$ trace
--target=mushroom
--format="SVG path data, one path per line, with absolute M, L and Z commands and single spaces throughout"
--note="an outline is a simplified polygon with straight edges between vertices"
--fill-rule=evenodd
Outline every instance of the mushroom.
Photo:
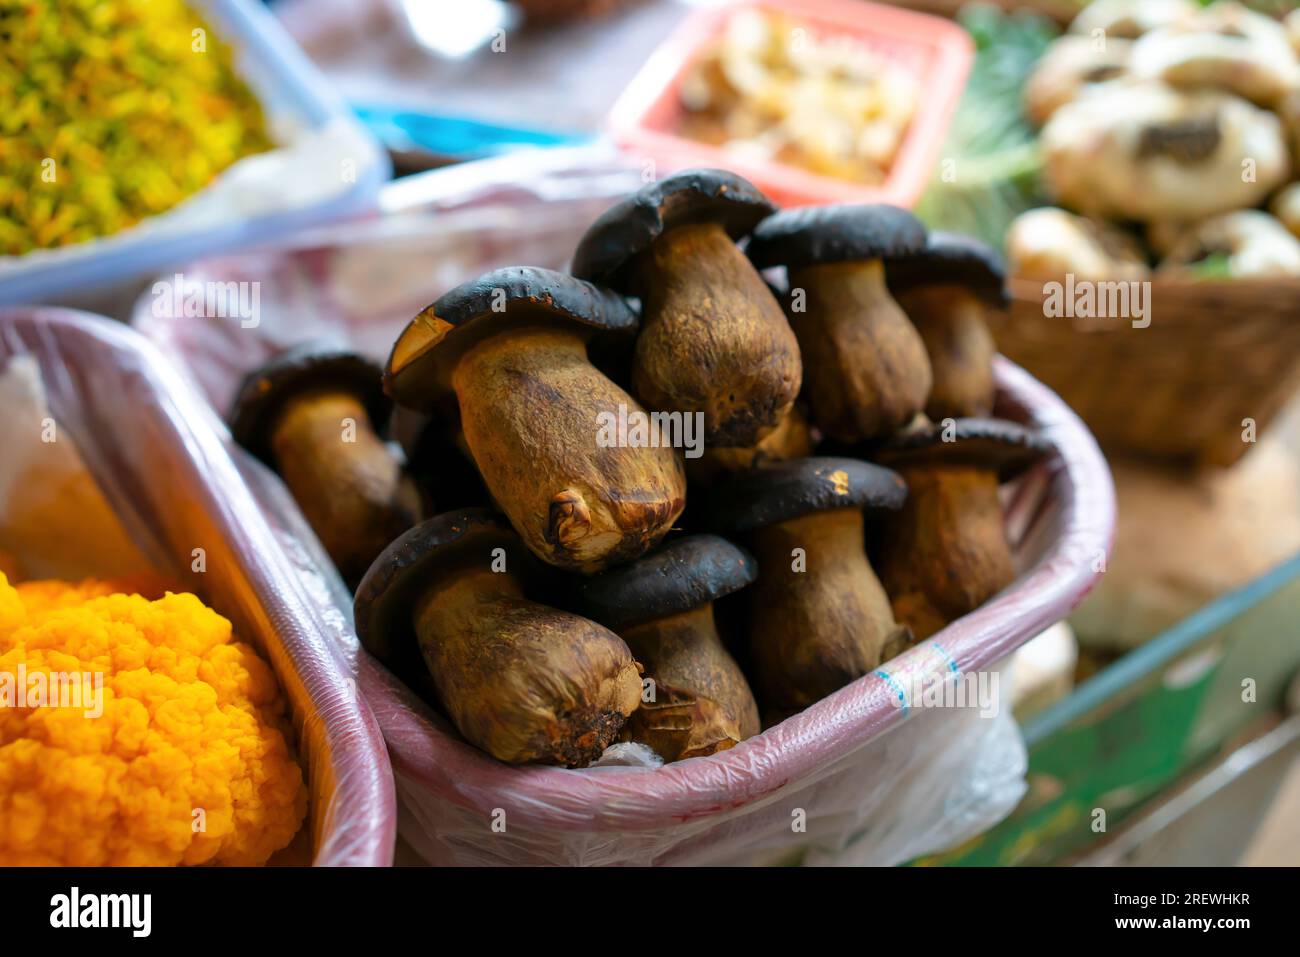
M 1286 17 L 1283 22 L 1287 35 L 1289 41 L 1296 56 L 1300 59 L 1300 8 L 1290 12 Z
M 1289 42 L 1285 28 L 1275 20 L 1236 3 L 1218 2 L 1174 23 L 1144 34 L 1135 44 L 1130 55 L 1135 75 L 1162 81 L 1180 88 L 1216 88 L 1228 91 L 1270 109 L 1300 83 L 1300 64 Z
M 930 233 L 926 247 L 918 253 L 885 262 L 889 288 L 921 336 L 926 346 L 934 381 L 924 412 L 932 419 L 988 415 L 992 411 L 994 392 L 992 361 L 997 349 L 984 317 L 985 309 L 1002 309 L 1008 304 L 1002 261 L 995 251 L 975 239 L 947 233 Z
M 689 481 L 703 486 L 711 485 L 723 476 L 773 462 L 805 457 L 811 454 L 815 441 L 812 428 L 800 404 L 796 403 L 790 408 L 771 432 L 754 445 L 747 447 L 705 447 L 700 457 L 686 460 L 686 470 Z
M 492 271 L 445 294 L 416 317 L 396 341 L 385 372 L 385 387 L 399 405 L 426 412 L 454 397 L 465 441 L 490 493 L 532 551 L 548 563 L 589 574 L 644 553 L 664 535 L 685 506 L 685 478 L 680 453 L 671 448 L 655 422 L 646 419 L 644 434 L 629 433 L 629 441 L 601 441 L 603 424 L 646 415 L 636 401 L 587 361 L 586 342 L 597 331 L 631 332 L 637 318 L 620 297 L 575 278 L 545 269 L 513 267 Z
M 1111 225 L 1075 215 L 1056 207 L 1043 207 L 1027 211 L 1016 218 L 1007 230 L 1006 251 L 1009 275 L 1017 278 L 1044 281 L 1058 281 L 1070 273 L 1080 280 L 1099 281 L 1141 281 L 1149 278 L 1149 270 L 1140 247 L 1128 234 Z
M 757 707 L 746 678 L 721 641 L 714 619 L 713 601 L 750 585 L 758 576 L 754 558 L 724 538 L 705 534 L 678 538 L 636 562 L 581 581 L 580 610 L 590 618 L 616 631 L 625 640 L 653 683 L 654 693 L 630 718 L 625 732 L 631 739 L 648 745 L 667 761 L 711 754 L 731 747 L 761 730 Z
M 923 340 L 888 291 L 882 259 L 916 253 L 925 246 L 926 234 L 921 222 L 905 210 L 883 205 L 842 205 L 787 210 L 768 218 L 755 229 L 748 247 L 749 257 L 761 269 L 784 265 L 790 281 L 786 307 L 804 358 L 806 394 L 815 424 L 830 437 L 845 443 L 886 435 L 907 422 L 924 407 L 931 385 L 931 372 Z
M 238 391 L 228 420 L 235 441 L 279 473 L 347 584 L 354 584 L 388 542 L 420 519 L 419 492 L 379 433 L 387 423 L 391 407 L 381 388 L 381 368 L 355 353 L 309 343 L 281 354 L 247 376 Z
M 775 298 L 732 240 L 745 235 L 774 208 L 748 181 L 726 171 L 688 170 L 646 186 L 599 217 L 582 238 L 573 257 L 573 275 L 640 297 L 643 325 L 636 342 L 631 375 L 633 392 L 650 410 L 703 415 L 705 444 L 740 447 L 753 445 L 775 426 L 800 391 L 801 370 L 798 346 Z
M 1059 203 L 1094 217 L 1146 221 L 1170 218 L 1196 219 L 1258 204 L 1287 178 L 1289 159 L 1278 117 L 1232 95 L 1218 92 L 1181 92 L 1157 83 L 1114 81 L 1056 111 L 1041 133 L 1048 189 Z
M 412 676 L 417 648 L 443 710 L 468 741 L 504 762 L 584 766 L 599 757 L 638 706 L 641 693 L 639 667 L 622 638 L 593 621 L 526 598 L 525 590 L 535 578 L 535 567 L 506 521 L 489 510 L 473 508 L 438 515 L 407 531 L 389 545 L 368 570 L 355 596 L 354 611 L 357 633 L 364 647 L 401 677 Z
M 1300 243 L 1277 218 L 1257 210 L 1241 210 L 1204 221 L 1182 236 L 1158 267 L 1161 274 L 1198 274 L 1218 278 L 1272 278 L 1300 276 Z
M 1085 93 L 1096 84 L 1111 80 L 1123 75 L 1127 67 L 1131 40 L 1108 38 L 1099 44 L 1093 37 L 1066 35 L 1054 40 L 1035 65 L 1025 84 L 1024 95 L 1026 116 L 1037 126 L 1044 124 L 1058 108 Z
M 709 517 L 718 531 L 748 534 L 760 568 L 761 585 L 750 590 L 750 654 L 758 697 L 770 714 L 779 718 L 804 708 L 863 675 L 910 644 L 910 634 L 895 621 L 888 596 L 878 580 L 865 551 L 863 510 L 899 510 L 908 491 L 898 475 L 886 469 L 852 458 L 813 457 L 776 464 L 744 473 L 714 491 Z
M 1107 38 L 1135 39 L 1151 30 L 1176 23 L 1199 10 L 1197 5 L 1189 0 L 1095 0 L 1085 6 L 1069 26 L 1070 33 L 1094 36 L 1099 30 Z
M 1272 213 L 1287 229 L 1294 236 L 1300 239 L 1300 183 L 1292 183 L 1279 192 L 1272 201 L 1269 208 Z
M 878 461 L 897 469 L 907 483 L 908 497 L 901 511 L 886 522 L 880 536 L 879 563 L 881 581 L 892 600 L 894 613 L 920 640 L 930 636 L 950 622 L 974 610 L 1015 579 L 1015 572 L 999 499 L 999 483 L 1015 476 L 1048 452 L 1051 447 L 1039 433 L 1006 420 L 966 418 L 949 423 L 947 427 L 925 426 L 900 434 L 878 452 Z

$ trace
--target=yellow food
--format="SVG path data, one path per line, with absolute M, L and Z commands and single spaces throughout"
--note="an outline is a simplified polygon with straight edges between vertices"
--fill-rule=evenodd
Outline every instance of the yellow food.
M 289 747 L 285 706 L 270 668 L 250 646 L 233 640 L 231 624 L 191 594 L 168 594 L 157 600 L 120 592 L 121 583 L 90 581 L 75 584 L 47 581 L 13 585 L 0 573 L 0 865 L 260 865 L 292 839 L 305 816 L 307 797 L 302 774 Z M 35 698 L 32 681 L 39 673 L 52 690 L 58 677 L 86 675 L 80 706 Z M 92 703 L 94 682 L 102 681 L 98 717 Z M 26 675 L 26 697 L 17 697 L 18 677 Z
M 849 36 L 820 36 L 812 27 L 788 16 L 744 9 L 730 18 L 723 36 L 692 66 L 679 91 L 685 114 L 681 132 L 689 137 L 723 147 L 739 156 L 796 165 L 816 174 L 869 184 L 884 182 L 913 117 L 920 92 L 911 73 Z
M 260 104 L 233 68 L 233 53 L 183 0 L 6 0 L 0 3 L 0 256 L 15 256 L 110 235 L 177 206 L 242 157 L 272 148 Z

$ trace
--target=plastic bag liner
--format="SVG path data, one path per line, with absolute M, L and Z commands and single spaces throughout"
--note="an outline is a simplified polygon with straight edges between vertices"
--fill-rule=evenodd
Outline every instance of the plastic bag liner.
M 985 830 L 1010 811 L 1024 793 L 1025 751 L 1009 709 L 927 708 L 908 698 L 911 677 L 990 673 L 1010 651 L 1064 616 L 1089 590 L 1103 567 L 1113 527 L 1114 494 L 1106 464 L 1086 428 L 1050 391 L 1008 361 L 998 360 L 999 414 L 1044 428 L 1059 453 L 1007 489 L 1008 529 L 1022 572 L 1016 583 L 989 603 L 892 662 L 755 738 L 720 754 L 660 766 L 603 766 L 580 770 L 506 766 L 465 743 L 448 723 L 363 653 L 358 660 L 358 681 L 385 734 L 398 787 L 401 835 L 426 860 L 439 864 L 896 863 L 959 843 Z M 276 350 L 307 338 L 346 342 L 382 360 L 406 320 L 448 288 L 489 268 L 513 263 L 561 268 L 592 217 L 640 184 L 640 174 L 599 157 L 552 151 L 468 164 L 394 183 L 380 197 L 388 217 L 300 236 L 289 247 L 199 262 L 184 271 L 184 282 L 259 282 L 261 310 L 255 322 L 175 316 L 166 297 L 142 297 L 135 314 L 137 325 L 198 382 L 218 409 L 226 409 L 242 374 Z M 333 590 L 338 616 L 350 615 L 349 599 L 317 565 L 324 555 L 277 479 L 260 469 L 257 493 L 286 540 L 297 541 L 301 575 Z
M 308 593 L 227 449 L 224 430 L 207 405 L 145 339 L 123 325 L 88 314 L 59 309 L 15 308 L 0 310 L 0 370 L 14 357 L 31 355 L 39 367 L 51 417 L 71 439 L 90 474 L 130 538 L 153 566 L 195 593 L 232 621 L 237 636 L 257 646 L 272 666 L 294 714 L 297 750 L 307 767 L 312 862 L 318 865 L 389 865 L 392 861 L 396 822 L 395 798 L 390 765 L 375 718 L 356 688 L 345 646 L 351 630 L 328 601 Z M 191 571 L 194 548 L 206 551 L 206 569 L 201 575 Z

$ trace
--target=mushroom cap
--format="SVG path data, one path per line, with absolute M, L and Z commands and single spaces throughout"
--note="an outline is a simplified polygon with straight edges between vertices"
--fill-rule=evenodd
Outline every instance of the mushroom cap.
M 364 648 L 400 676 L 411 674 L 419 658 L 413 611 L 421 593 L 448 569 L 478 561 L 488 569 L 496 548 L 506 549 L 507 568 L 512 571 L 530 567 L 531 558 L 506 519 L 487 508 L 468 508 L 440 514 L 415 526 L 391 542 L 375 560 L 358 585 L 354 600 L 355 630 Z
M 228 420 L 232 435 L 241 446 L 268 464 L 274 466 L 270 445 L 270 438 L 281 411 L 289 400 L 315 390 L 351 393 L 364 405 L 374 430 L 382 431 L 391 413 L 391 404 L 382 387 L 382 369 L 374 362 L 354 352 L 317 343 L 309 343 L 291 349 L 278 355 L 245 377 L 237 393 Z
M 710 500 L 710 520 L 713 527 L 725 532 L 746 532 L 820 511 L 855 507 L 894 510 L 901 508 L 908 492 L 901 477 L 890 469 L 855 458 L 833 457 L 809 457 L 775 463 L 745 472 L 716 488 Z
M 573 256 L 572 273 L 580 278 L 622 288 L 628 278 L 623 268 L 633 257 L 649 248 L 663 233 L 675 226 L 716 221 L 734 240 L 745 236 L 763 219 L 775 212 L 775 206 L 749 181 L 731 172 L 715 169 L 689 169 L 645 186 L 598 217 L 581 239 Z
M 602 573 L 582 581 L 578 587 L 578 600 L 581 613 L 612 629 L 689 611 L 746 587 L 758 578 L 757 562 L 747 551 L 717 535 L 699 534 L 675 539 L 638 561 Z
M 922 222 L 907 210 L 884 204 L 806 207 L 782 211 L 766 219 L 755 228 L 747 247 L 747 253 L 756 268 L 763 269 L 782 265 L 794 268 L 817 264 L 897 257 L 920 252 L 926 245 L 926 231 Z
M 954 233 L 935 232 L 930 234 L 925 247 L 916 253 L 885 260 L 888 285 L 893 289 L 904 289 L 926 284 L 954 283 L 965 287 L 987 305 L 1004 308 L 1009 299 L 1005 284 L 1005 267 L 1000 256 L 994 249 L 974 238 Z
M 466 349 L 485 338 L 514 326 L 550 320 L 570 322 L 589 331 L 634 332 L 640 321 L 625 300 L 614 293 L 555 270 L 531 267 L 502 267 L 456 287 L 422 310 L 397 338 L 383 374 L 384 389 L 398 404 L 421 411 L 429 411 L 440 397 L 450 392 L 450 372 Z
M 986 467 L 997 472 L 1000 480 L 1005 481 L 1019 474 L 1053 450 L 1051 443 L 1038 431 L 1008 420 L 989 418 L 960 418 L 954 420 L 954 434 L 952 440 L 945 441 L 943 425 L 928 423 L 899 433 L 877 451 L 876 458 L 888 466 L 901 467 L 923 464 Z

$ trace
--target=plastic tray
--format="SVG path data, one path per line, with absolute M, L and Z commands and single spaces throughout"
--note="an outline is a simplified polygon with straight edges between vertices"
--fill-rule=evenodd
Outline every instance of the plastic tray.
M 296 571 L 284 541 L 273 532 L 207 406 L 146 340 L 125 326 L 90 314 L 61 309 L 0 308 L 0 368 L 14 355 L 31 354 L 39 363 L 52 415 L 76 445 L 91 474 L 133 540 L 157 566 L 231 620 L 239 637 L 258 646 L 273 668 L 294 712 L 297 749 L 308 767 L 312 861 L 318 865 L 386 866 L 392 862 L 396 820 L 392 772 L 376 720 L 351 679 L 357 645 L 346 624 L 321 612 L 325 605 Z M 191 572 L 190 555 L 196 541 L 207 549 L 206 572 Z
M 607 123 L 618 145 L 669 170 L 689 166 L 723 167 L 742 173 L 780 205 L 793 206 L 843 202 L 884 202 L 911 208 L 932 176 L 947 129 L 962 93 L 974 54 L 973 43 L 965 31 L 951 21 L 911 11 L 852 0 L 751 0 L 698 11 L 687 18 L 669 39 L 661 45 L 614 106 Z M 720 148 L 677 135 L 674 130 L 682 113 L 677 92 L 683 77 L 705 47 L 717 39 L 738 10 L 755 9 L 786 13 L 808 24 L 817 33 L 847 35 L 894 61 L 917 78 L 921 89 L 916 112 L 884 183 L 872 187 L 818 175 L 784 163 L 747 161 Z
M 388 159 L 334 91 L 261 3 L 250 0 L 190 0 L 222 40 L 234 49 L 236 70 L 247 80 L 268 114 L 290 124 L 316 130 L 330 124 L 342 124 L 355 133 L 355 179 L 329 198 L 310 206 L 287 207 L 248 217 L 231 217 L 219 225 L 198 227 L 159 235 L 144 232 L 135 237 L 127 233 L 94 241 L 103 247 L 71 261 L 29 262 L 0 276 L 0 305 L 46 302 L 96 287 L 121 283 L 176 263 L 228 249 L 270 241 L 310 225 L 369 208 L 380 185 L 392 175 Z
M 916 716 L 895 706 L 895 682 L 908 674 L 989 668 L 1023 642 L 1064 616 L 1094 583 L 1111 539 L 1115 501 L 1108 469 L 1086 428 L 1049 390 L 1005 360 L 998 362 L 999 413 L 1044 427 L 1060 454 L 1009 490 L 1009 529 L 1024 573 L 1004 594 L 893 662 L 731 751 L 654 770 L 612 767 L 586 771 L 501 765 L 459 739 L 443 720 L 364 655 L 358 678 L 388 741 L 402 805 L 401 832 L 427 860 L 443 863 L 738 863 L 809 855 L 820 860 L 893 863 L 963 840 L 988 827 L 1014 806 L 1023 789 L 1023 750 L 1012 721 L 967 720 L 957 708 Z M 180 369 L 188 369 L 217 408 L 226 408 L 239 377 L 271 352 L 303 339 L 335 338 L 382 358 L 405 320 L 446 289 L 488 268 L 513 261 L 560 268 L 590 219 L 639 183 L 639 172 L 546 153 L 469 164 L 394 183 L 381 195 L 381 206 L 398 215 L 298 238 L 286 248 L 196 263 L 186 274 L 211 281 L 262 279 L 264 321 L 253 334 L 234 323 L 161 317 L 142 299 L 135 320 Z M 313 542 L 294 506 L 288 505 L 269 517 Z M 791 807 L 808 810 L 808 835 L 791 835 Z M 491 814 L 498 807 L 509 811 L 507 834 L 494 833 Z M 350 612 L 347 596 L 340 596 L 338 614 Z

